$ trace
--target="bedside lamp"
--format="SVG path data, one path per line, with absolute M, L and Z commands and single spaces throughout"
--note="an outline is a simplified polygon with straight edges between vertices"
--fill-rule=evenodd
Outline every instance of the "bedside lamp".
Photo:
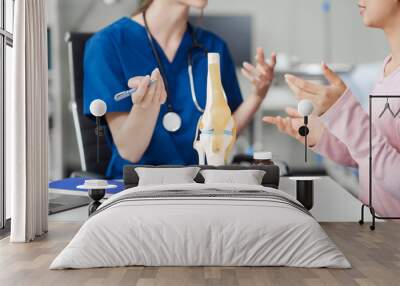
M 300 127 L 298 131 L 300 135 L 301 136 L 305 137 L 305 162 L 307 162 L 307 150 L 308 146 L 307 141 L 307 135 L 309 134 L 308 121 L 308 116 L 312 113 L 314 108 L 312 103 L 310 100 L 304 99 L 305 100 L 301 100 L 298 104 L 298 111 L 300 115 L 304 117 L 304 125 Z
M 96 128 L 95 130 L 97 138 L 96 142 L 97 146 L 97 163 L 99 163 L 99 137 L 104 135 L 103 134 L 103 129 L 100 124 L 100 120 L 102 116 L 106 113 L 107 109 L 107 105 L 106 104 L 103 100 L 97 99 L 91 102 L 89 109 L 90 109 L 90 113 L 96 118 Z

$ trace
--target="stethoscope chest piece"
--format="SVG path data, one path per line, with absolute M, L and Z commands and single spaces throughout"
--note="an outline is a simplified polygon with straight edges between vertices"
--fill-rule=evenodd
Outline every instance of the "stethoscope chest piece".
M 165 129 L 170 132 L 175 132 L 177 131 L 181 128 L 182 122 L 181 118 L 176 112 L 170 111 L 163 116 L 163 120 L 162 122 Z

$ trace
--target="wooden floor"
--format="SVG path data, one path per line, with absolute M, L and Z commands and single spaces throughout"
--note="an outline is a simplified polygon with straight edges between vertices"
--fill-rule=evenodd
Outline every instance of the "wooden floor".
M 374 233 L 368 229 L 368 225 L 360 226 L 355 223 L 328 223 L 322 224 L 325 230 L 343 252 L 352 264 L 353 268 L 348 270 L 287 268 L 283 267 L 134 267 L 80 270 L 48 270 L 49 264 L 73 236 L 80 227 L 79 223 L 50 223 L 50 233 L 30 244 L 10 244 L 7 239 L 0 240 L 0 286 L 7 286 L 27 285 L 31 286 L 40 285 L 66 285 L 70 286 L 81 285 L 138 285 L 143 286 L 164 285 L 168 286 L 191 285 L 225 285 L 229 286 L 240 285 L 246 286 L 277 285 L 382 285 L 386 286 L 395 285 L 400 285 L 400 224 L 392 222 L 386 222 L 377 224 L 377 229 Z

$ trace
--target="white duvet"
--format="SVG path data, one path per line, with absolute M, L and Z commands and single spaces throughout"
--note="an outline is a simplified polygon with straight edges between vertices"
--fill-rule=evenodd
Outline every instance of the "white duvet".
M 51 264 L 50 269 L 106 267 L 126 266 L 131 265 L 160 266 L 279 266 L 349 268 L 350 264 L 313 217 L 290 205 L 256 198 L 158 198 L 124 201 L 114 204 L 116 200 L 133 192 L 180 190 L 203 190 L 208 187 L 220 190 L 261 190 L 271 192 L 294 199 L 281 191 L 260 186 L 221 184 L 184 184 L 159 186 L 139 187 L 128 189 L 110 198 L 100 206 L 103 210 L 88 219 L 72 240 Z

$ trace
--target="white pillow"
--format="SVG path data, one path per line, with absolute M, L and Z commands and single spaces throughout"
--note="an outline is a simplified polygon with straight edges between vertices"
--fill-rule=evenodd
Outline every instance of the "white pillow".
M 199 167 L 188 167 L 166 168 L 153 168 L 139 167 L 134 169 L 137 173 L 139 178 L 138 186 L 159 185 L 172 184 L 176 184 L 195 183 L 194 179 L 198 173 L 200 169 Z
M 203 170 L 199 173 L 204 177 L 206 184 L 213 183 L 231 183 L 238 184 L 257 185 L 262 185 L 262 180 L 266 172 L 262 170 L 218 170 L 210 169 L 208 170 Z

